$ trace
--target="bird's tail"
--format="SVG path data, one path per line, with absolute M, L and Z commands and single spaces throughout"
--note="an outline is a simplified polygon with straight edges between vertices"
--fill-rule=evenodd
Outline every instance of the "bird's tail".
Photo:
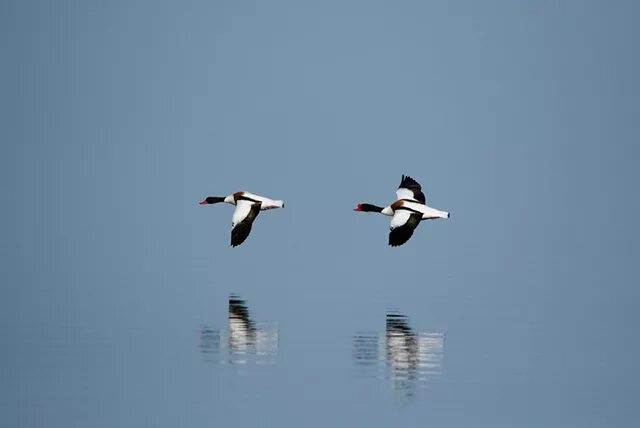
M 429 207 L 428 206 L 424 213 L 423 218 L 424 219 L 446 218 L 450 218 L 450 213 L 448 212 L 442 211 Z

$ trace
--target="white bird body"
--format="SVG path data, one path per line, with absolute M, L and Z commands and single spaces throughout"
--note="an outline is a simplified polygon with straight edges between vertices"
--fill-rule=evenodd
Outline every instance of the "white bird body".
M 394 216 L 399 211 L 414 212 L 418 212 L 422 214 L 422 219 L 448 218 L 450 213 L 438 210 L 416 201 L 410 201 L 405 199 L 397 201 L 386 207 L 380 212 L 385 215 Z M 398 204 L 398 202 L 402 202 L 402 204 Z
M 247 192 L 240 192 L 243 193 L 242 197 L 250 199 L 254 201 L 259 201 L 261 204 L 260 210 L 266 210 L 278 208 L 283 208 L 285 203 L 281 200 L 273 200 L 269 198 L 257 195 Z

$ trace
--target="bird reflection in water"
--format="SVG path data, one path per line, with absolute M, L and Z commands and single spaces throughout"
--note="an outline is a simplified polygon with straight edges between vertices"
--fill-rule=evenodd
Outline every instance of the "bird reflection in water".
M 416 388 L 426 385 L 427 381 L 433 379 L 441 374 L 444 348 L 444 337 L 443 333 L 416 332 L 410 327 L 408 317 L 397 312 L 387 312 L 386 317 L 386 331 L 384 336 L 367 333 L 356 334 L 353 338 L 353 356 L 356 366 L 361 370 L 361 374 L 369 377 L 373 376 L 391 380 L 393 388 L 404 398 L 411 398 L 415 393 Z
M 221 331 L 204 325 L 200 331 L 200 348 L 205 357 L 205 361 L 215 361 L 232 364 L 273 364 L 278 351 L 278 330 L 276 324 L 270 323 L 255 322 L 251 317 L 246 301 L 235 295 L 231 295 L 229 299 L 228 312 L 228 327 L 226 331 Z

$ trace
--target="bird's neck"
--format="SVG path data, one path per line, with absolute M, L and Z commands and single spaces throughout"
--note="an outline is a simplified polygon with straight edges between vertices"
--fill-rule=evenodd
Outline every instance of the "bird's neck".
M 365 212 L 374 212 L 381 213 L 384 207 L 380 207 L 372 204 L 364 203 L 359 205 L 359 209 L 360 211 Z
M 223 197 L 214 196 L 210 196 L 205 199 L 206 204 L 214 204 L 222 202 L 224 202 L 225 198 Z

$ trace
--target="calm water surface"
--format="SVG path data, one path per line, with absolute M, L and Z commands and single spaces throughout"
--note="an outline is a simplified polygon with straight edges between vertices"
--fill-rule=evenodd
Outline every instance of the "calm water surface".
M 25 0 L 0 2 L 0 238 L 0 428 L 344 427 L 640 427 L 640 345 L 639 146 L 640 1 L 454 1 L 286 0 L 252 1 Z M 388 217 L 352 212 L 357 203 L 389 204 L 403 173 L 420 181 L 431 206 L 451 212 L 451 219 L 423 222 L 406 246 L 388 248 Z M 286 208 L 260 213 L 247 242 L 229 249 L 230 205 L 198 206 L 204 196 L 229 194 L 242 189 L 286 201 Z
M 523 318 L 511 325 L 496 325 L 488 314 L 462 327 L 454 323 L 434 329 L 415 303 L 405 302 L 412 309 L 411 318 L 399 309 L 361 309 L 361 318 L 348 300 L 338 300 L 331 312 L 314 303 L 322 302 L 322 297 L 279 300 L 263 299 L 264 293 L 223 295 L 202 305 L 203 310 L 168 319 L 158 315 L 158 322 L 144 326 L 61 324 L 15 326 L 2 335 L 3 414 L 19 426 L 217 426 L 234 422 L 243 426 L 276 426 L 289 423 L 294 416 L 308 426 L 326 426 L 338 422 L 379 426 L 400 423 L 415 426 L 521 425 L 530 426 L 578 424 L 597 427 L 607 406 L 605 393 L 593 384 L 609 371 L 598 360 L 566 346 L 576 347 L 575 337 L 559 335 L 556 328 L 533 322 L 525 327 Z M 592 353 L 599 353 L 603 337 L 593 335 L 585 344 Z

